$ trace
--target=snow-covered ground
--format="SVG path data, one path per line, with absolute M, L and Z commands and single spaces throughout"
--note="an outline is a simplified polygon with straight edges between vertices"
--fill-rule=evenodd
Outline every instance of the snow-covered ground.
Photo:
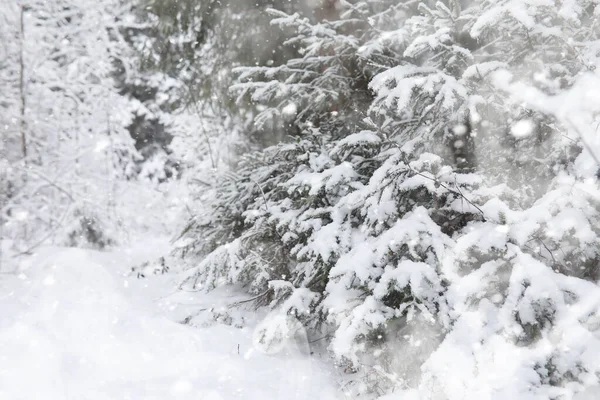
M 220 400 L 237 399 L 260 400 L 326 400 L 349 399 L 340 388 L 345 377 L 323 356 L 307 354 L 306 347 L 290 342 L 266 353 L 256 341 L 255 329 L 213 324 L 207 327 L 193 327 L 176 322 L 191 309 L 224 305 L 236 299 L 234 292 L 224 290 L 205 294 L 173 292 L 173 277 L 169 274 L 139 279 L 131 274 L 131 266 L 154 259 L 167 250 L 166 240 L 140 243 L 137 248 L 107 252 L 61 248 L 46 248 L 22 262 L 18 270 L 10 271 L 4 265 L 0 275 L 0 400 Z M 406 390 L 384 396 L 380 400 L 431 400 L 431 396 L 421 397 L 416 391 Z M 596 386 L 577 396 L 576 400 L 599 399 L 600 393 Z M 253 312 L 245 316 L 249 327 L 253 325 Z M 254 315 L 256 321 L 263 316 Z
M 239 329 L 218 324 L 205 328 L 190 327 L 171 320 L 165 311 L 175 307 L 164 300 L 169 294 L 160 279 L 138 279 L 128 274 L 131 266 L 160 254 L 164 249 L 164 242 L 140 244 L 137 249 L 103 253 L 80 249 L 44 248 L 22 264 L 18 271 L 0 273 L 0 400 L 45 400 L 190 399 L 215 400 L 238 399 L 336 399 L 341 391 L 336 386 L 336 371 L 321 360 L 303 354 L 292 345 L 275 354 L 267 354 L 254 347 L 252 328 Z

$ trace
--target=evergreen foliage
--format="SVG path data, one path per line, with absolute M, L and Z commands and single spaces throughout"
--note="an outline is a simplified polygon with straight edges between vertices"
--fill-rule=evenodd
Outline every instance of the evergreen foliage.
M 488 382 L 497 398 L 510 398 L 515 391 L 529 391 L 534 398 L 556 398 L 598 380 L 599 368 L 587 354 L 599 351 L 597 325 L 590 325 L 600 298 L 598 286 L 598 167 L 592 150 L 598 141 L 591 127 L 598 123 L 599 107 L 573 100 L 593 96 L 598 80 L 599 6 L 593 1 L 550 2 L 508 1 L 416 1 L 339 1 L 338 19 L 320 21 L 271 9 L 272 24 L 294 30 L 286 43 L 297 47 L 298 56 L 273 66 L 250 66 L 233 69 L 239 80 L 230 87 L 240 102 L 250 101 L 260 112 L 253 118 L 258 129 L 290 124 L 283 142 L 244 156 L 235 171 L 223 177 L 218 187 L 203 198 L 205 207 L 184 230 L 176 252 L 188 261 L 181 287 L 211 289 L 224 284 L 238 285 L 254 295 L 258 305 L 298 318 L 314 337 L 330 334 L 329 349 L 336 359 L 367 376 L 369 371 L 378 370 L 390 385 L 409 385 L 444 399 L 482 393 L 481 380 Z M 506 353 L 518 354 L 510 368 L 518 382 L 495 381 L 477 366 Z M 567 330 L 577 331 L 587 339 L 575 343 Z M 461 369 L 446 364 L 453 356 Z M 561 345 L 575 350 L 560 353 Z M 423 373 L 415 373 L 415 359 Z

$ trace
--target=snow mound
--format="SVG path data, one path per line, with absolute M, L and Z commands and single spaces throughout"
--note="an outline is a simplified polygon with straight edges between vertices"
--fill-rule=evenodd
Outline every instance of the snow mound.
M 142 281 L 122 278 L 115 267 L 108 268 L 104 265 L 110 257 L 105 254 L 73 249 L 56 249 L 42 251 L 29 262 L 30 267 L 17 274 L 0 276 L 0 296 L 3 306 L 0 315 L 0 400 L 44 400 L 187 399 L 222 400 L 231 399 L 333 399 L 336 389 L 331 385 L 332 379 L 317 362 L 289 348 L 276 355 L 270 355 L 253 348 L 253 329 L 237 329 L 225 326 L 215 326 L 204 329 L 189 328 L 166 319 L 150 307 L 141 307 Z M 146 304 L 151 306 L 153 298 L 149 295 Z

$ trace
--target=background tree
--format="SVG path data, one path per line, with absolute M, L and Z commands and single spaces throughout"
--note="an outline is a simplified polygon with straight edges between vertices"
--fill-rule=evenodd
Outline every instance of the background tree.
M 120 217 L 117 213 L 116 204 L 121 193 L 118 182 L 131 174 L 133 162 L 138 155 L 124 126 L 129 117 L 127 100 L 118 94 L 112 79 L 113 62 L 125 56 L 128 49 L 119 32 L 120 26 L 116 19 L 106 18 L 108 11 L 122 8 L 120 2 L 94 4 L 57 0 L 50 2 L 29 1 L 19 5 L 9 4 L 2 8 L 9 21 L 3 32 L 7 55 L 5 71 L 6 103 L 2 117 L 7 121 L 2 159 L 6 164 L 2 206 L 3 232 L 12 242 L 16 251 L 28 251 L 31 247 L 50 239 L 63 244 L 84 244 L 102 247 L 116 239 Z M 27 140 L 27 153 L 23 154 L 20 137 L 22 128 Z

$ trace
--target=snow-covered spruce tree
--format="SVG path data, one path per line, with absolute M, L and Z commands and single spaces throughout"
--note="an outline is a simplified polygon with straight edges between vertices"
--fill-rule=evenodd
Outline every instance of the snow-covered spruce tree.
M 592 3 L 548 4 L 535 8 L 526 2 L 502 2 L 484 7 L 468 33 L 486 46 L 481 55 L 489 65 L 495 50 L 509 56 L 497 72 L 489 75 L 489 90 L 478 89 L 476 94 L 483 94 L 476 110 L 481 121 L 476 142 L 479 152 L 487 162 L 479 167 L 489 181 L 505 183 L 514 190 L 512 195 L 506 191 L 481 205 L 486 221 L 472 223 L 456 239 L 456 245 L 444 269 L 450 283 L 446 297 L 454 324 L 441 346 L 423 366 L 424 375 L 419 387 L 421 394 L 443 398 L 478 398 L 495 395 L 499 398 L 529 396 L 533 398 L 561 398 L 597 382 L 598 367 L 584 354 L 598 352 L 597 326 L 592 323 L 598 310 L 598 233 L 595 229 L 599 203 L 597 177 L 598 163 L 594 161 L 597 143 L 589 131 L 598 115 L 598 108 L 583 103 L 597 87 L 597 79 L 591 73 L 598 64 L 598 30 L 593 17 L 598 11 Z M 466 344 L 475 348 L 465 353 L 456 352 Z M 568 332 L 579 332 L 576 345 Z M 510 175 L 498 172 L 500 168 L 510 171 Z M 450 368 L 447 361 L 450 357 L 455 364 Z M 530 54 L 539 54 L 534 58 L 524 58 Z M 509 148 L 512 153 L 497 150 Z M 530 63 L 526 59 L 544 61 Z
M 171 144 L 174 136 L 180 132 L 187 121 L 174 122 L 172 114 L 178 107 L 179 90 L 180 86 L 176 80 L 157 72 L 149 73 L 140 72 L 138 68 L 139 63 L 131 62 L 128 68 L 117 62 L 115 75 L 118 83 L 119 93 L 129 99 L 129 110 L 132 114 L 127 129 L 140 156 L 135 161 L 135 167 L 132 175 L 143 181 L 149 181 L 155 184 L 161 183 L 178 176 L 180 172 L 179 162 L 173 155 Z M 131 25 L 138 29 L 138 23 L 132 23 L 122 29 L 125 33 L 131 30 Z M 136 43 L 131 43 L 129 38 L 128 42 L 133 46 Z
M 599 167 L 597 156 L 598 146 L 596 129 L 599 112 L 595 99 L 599 82 L 597 72 L 599 31 L 592 18 L 600 12 L 590 4 L 583 2 L 563 7 L 530 8 L 518 3 L 495 14 L 485 14 L 473 28 L 475 34 L 478 26 L 527 28 L 515 22 L 515 12 L 520 19 L 548 22 L 563 18 L 570 22 L 553 27 L 552 35 L 544 35 L 545 43 L 558 42 L 556 52 L 566 57 L 552 65 L 551 71 L 546 64 L 529 70 L 504 68 L 492 77 L 489 84 L 511 101 L 532 113 L 523 117 L 523 113 L 510 122 L 510 133 L 515 137 L 517 145 L 524 140 L 539 140 L 540 126 L 532 114 L 554 122 L 544 159 L 532 160 L 537 164 L 548 163 L 544 193 L 537 197 L 526 197 L 517 203 L 495 198 L 481 207 L 488 216 L 499 215 L 497 219 L 472 226 L 472 230 L 459 239 L 450 263 L 469 273 L 456 280 L 453 309 L 457 318 L 452 332 L 424 368 L 427 374 L 421 388 L 434 387 L 448 397 L 472 397 L 488 395 L 493 389 L 500 398 L 529 395 L 533 398 L 556 398 L 567 397 L 587 386 L 597 384 L 598 367 L 585 355 L 598 352 L 597 317 L 600 295 L 598 291 L 599 255 L 597 222 L 599 207 L 597 172 Z M 456 374 L 438 364 L 451 353 L 462 367 L 462 373 Z M 480 343 L 473 351 L 459 356 L 454 348 L 473 342 Z M 529 34 L 546 30 L 537 26 Z M 480 383 L 479 387 L 470 384 L 474 378 Z M 501 374 L 497 368 L 505 368 L 510 372 Z M 528 11 L 521 14 L 517 5 Z M 527 174 L 535 170 L 530 165 Z
M 365 31 L 361 36 L 366 41 L 372 34 L 363 11 L 359 20 L 351 9 L 342 20 L 314 25 L 297 15 L 288 16 L 275 11 L 274 23 L 296 25 L 299 34 L 289 42 L 301 43 L 305 50 L 303 56 L 278 67 L 256 67 L 239 69 L 241 83 L 232 87 L 242 95 L 250 91 L 253 100 L 267 106 L 256 118 L 258 124 L 270 123 L 275 118 L 292 119 L 299 130 L 296 139 L 248 157 L 229 185 L 223 188 L 208 219 L 202 223 L 194 221 L 185 236 L 192 239 L 181 251 L 204 259 L 187 273 L 186 285 L 213 287 L 224 282 L 247 284 L 263 303 L 297 316 L 316 332 L 332 326 L 337 334 L 332 345 L 335 355 L 358 366 L 360 357 L 371 353 L 374 347 L 385 345 L 389 321 L 410 318 L 432 318 L 444 305 L 439 294 L 445 290 L 437 268 L 451 242 L 450 235 L 470 220 L 480 218 L 480 212 L 471 206 L 467 195 L 478 182 L 478 177 L 455 173 L 441 158 L 429 152 L 432 148 L 422 137 L 401 135 L 394 131 L 404 116 L 385 116 L 370 94 L 369 80 L 377 71 L 360 52 L 365 50 L 360 39 L 336 30 Z M 354 270 L 347 265 L 349 257 L 360 259 L 364 261 Z M 386 9 L 377 18 L 387 24 L 391 11 Z M 407 267 L 398 276 L 391 271 L 400 265 Z M 385 59 L 389 55 L 373 53 L 373 58 Z M 365 313 L 367 319 L 356 319 L 354 313 Z M 261 76 L 274 79 L 265 83 L 255 78 Z M 380 351 L 381 357 L 389 357 L 390 352 Z
M 8 161 L 10 194 L 2 203 L 3 235 L 13 243 L 15 251 L 22 252 L 50 239 L 57 243 L 71 245 L 88 245 L 102 247 L 114 240 L 119 219 L 116 213 L 116 204 L 120 198 L 118 180 L 128 175 L 136 152 L 124 127 L 127 119 L 127 101 L 118 94 L 112 78 L 114 60 L 124 56 L 127 48 L 120 37 L 118 20 L 109 16 L 121 9 L 120 1 L 87 3 L 64 0 L 44 2 L 23 1 L 18 8 L 10 4 L 1 6 L 10 16 L 11 24 L 2 31 L 14 35 L 4 40 L 19 44 L 11 49 L 18 53 L 7 60 L 8 68 L 17 69 L 23 75 L 22 85 L 13 79 L 21 74 L 13 74 L 6 87 L 16 86 L 18 90 L 7 92 L 9 101 L 21 105 L 10 118 L 20 124 L 10 124 L 7 136 L 23 135 L 26 140 L 18 158 L 13 157 L 13 141 L 7 139 L 6 155 L 1 158 Z
M 250 141 L 270 140 L 268 134 L 265 138 L 253 137 L 257 132 L 247 126 L 248 113 L 252 111 L 252 104 L 235 104 L 235 97 L 229 94 L 229 87 L 232 81 L 231 68 L 242 65 L 254 65 L 279 64 L 295 52 L 293 48 L 281 46 L 280 34 L 270 29 L 268 16 L 263 12 L 264 4 L 253 1 L 238 1 L 234 2 L 209 0 L 197 1 L 145 0 L 138 5 L 137 12 L 141 25 L 129 31 L 128 34 L 140 56 L 138 83 L 129 83 L 144 86 L 141 81 L 150 79 L 149 86 L 155 86 L 158 76 L 163 75 L 177 86 L 170 86 L 171 93 L 162 92 L 161 97 L 168 97 L 169 101 L 164 102 L 168 109 L 161 108 L 169 113 L 184 110 L 196 117 L 195 125 L 200 125 L 197 141 L 214 142 L 204 145 L 210 148 L 213 169 L 220 159 L 229 155 L 221 155 L 225 137 L 229 139 L 228 131 L 247 130 Z M 271 6 L 291 12 L 302 8 L 303 2 L 276 2 Z M 176 142 L 187 132 L 172 127 Z M 177 124 L 179 117 L 169 122 Z M 189 131 L 195 127 L 186 127 Z
M 594 105 L 598 59 L 598 7 L 592 2 L 530 4 L 526 1 L 494 2 L 361 2 L 340 2 L 339 20 L 318 22 L 274 11 L 274 23 L 294 27 L 301 56 L 278 66 L 238 68 L 239 81 L 231 90 L 265 107 L 255 120 L 259 126 L 282 118 L 297 127 L 288 141 L 248 156 L 211 203 L 213 211 L 202 223 L 194 222 L 183 236 L 182 251 L 192 263 L 182 284 L 197 289 L 232 283 L 249 289 L 258 303 L 300 319 L 313 335 L 327 334 L 333 356 L 363 373 L 376 372 L 381 377 L 372 388 L 383 389 L 382 382 L 411 386 L 426 398 L 557 398 L 598 382 L 598 367 L 588 355 L 598 352 L 597 317 L 600 298 L 598 286 L 598 223 L 597 140 L 591 132 L 600 111 Z M 542 62 L 525 62 L 527 53 L 537 55 Z
M 280 133 L 277 126 L 269 132 L 254 129 L 252 122 L 255 105 L 236 103 L 236 96 L 228 91 L 233 78 L 231 66 L 279 64 L 294 53 L 293 46 L 281 46 L 283 35 L 269 27 L 269 18 L 263 11 L 262 3 L 247 1 L 199 1 L 143 0 L 136 8 L 137 24 L 125 30 L 125 35 L 138 54 L 138 63 L 131 68 L 132 72 L 122 79 L 124 91 L 134 98 L 134 103 L 138 105 L 130 132 L 147 126 L 165 133 L 165 137 L 169 139 L 167 160 L 176 158 L 186 194 L 178 197 L 185 200 L 185 218 L 189 217 L 188 210 L 201 221 L 213 199 L 214 189 L 227 185 L 229 169 L 237 162 L 236 155 L 277 142 L 272 132 Z M 302 8 L 303 2 L 283 2 L 269 3 L 274 7 L 290 11 Z M 149 162 L 140 160 L 142 176 L 150 176 Z M 143 142 L 144 135 L 138 135 Z
M 186 109 L 189 104 L 188 84 L 194 79 L 182 64 L 190 57 L 191 47 L 190 42 L 195 40 L 190 32 L 191 26 L 171 26 L 178 23 L 194 24 L 195 16 L 188 2 L 139 1 L 132 4 L 130 23 L 123 23 L 121 30 L 124 39 L 132 48 L 134 57 L 128 60 L 116 60 L 116 77 L 121 94 L 130 98 L 132 118 L 127 128 L 141 156 L 136 162 L 136 173 L 141 180 L 148 180 L 157 183 L 164 182 L 182 173 L 181 162 L 186 156 L 184 152 L 175 151 L 172 146 L 174 137 L 180 139 L 190 132 L 194 123 L 198 123 Z M 203 159 L 207 150 L 194 148 L 197 157 Z M 182 21 L 172 21 L 177 15 Z

